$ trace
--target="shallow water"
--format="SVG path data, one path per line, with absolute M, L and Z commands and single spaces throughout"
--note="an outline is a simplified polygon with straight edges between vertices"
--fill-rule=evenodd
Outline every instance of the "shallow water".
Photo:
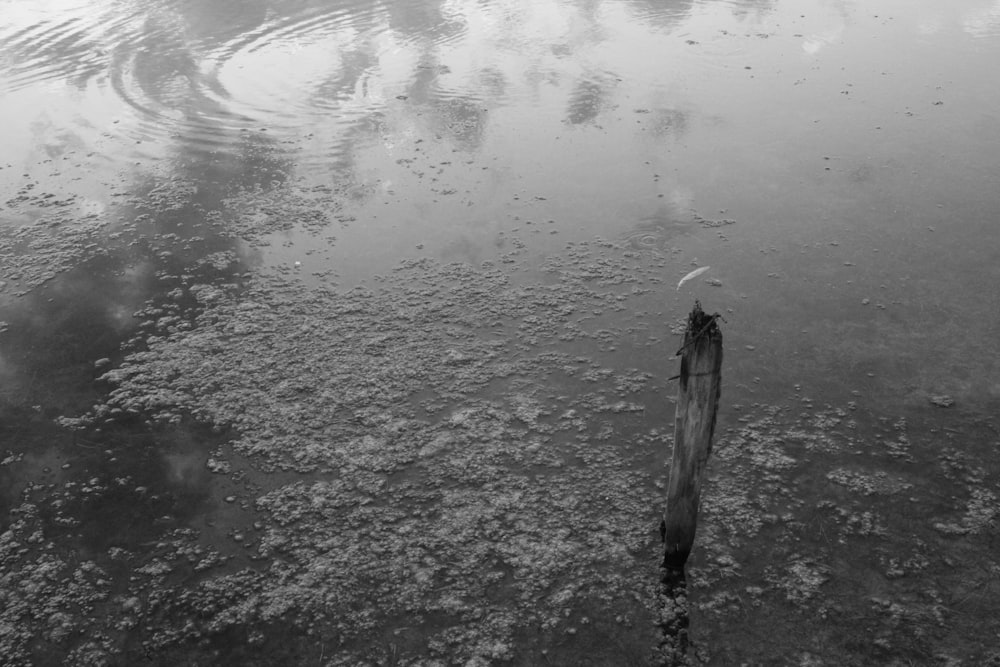
M 692 565 L 692 660 L 717 664 L 984 664 L 1000 637 L 974 622 L 998 611 L 980 591 L 995 591 L 1000 389 L 1000 92 L 992 76 L 1000 51 L 1000 9 L 995 2 L 586 1 L 520 2 L 30 2 L 0 0 L 0 455 L 0 527 L 6 532 L 1 573 L 22 596 L 8 600 L 6 654 L 35 664 L 221 660 L 404 664 L 597 660 L 645 640 L 645 577 L 656 550 L 652 534 L 672 419 L 674 329 L 696 299 L 725 317 L 724 397 L 700 554 Z M 383 552 L 382 521 L 429 535 L 413 572 Z M 41 602 L 60 577 L 80 585 L 56 610 Z M 596 526 L 581 542 L 558 532 L 561 520 Z M 193 635 L 183 621 L 209 608 L 218 616 Z M 699 265 L 713 268 L 677 290 L 677 280 Z M 635 622 L 595 618 L 595 608 L 614 609 Z M 222 590 L 253 591 L 254 603 L 224 597 Z M 282 532 L 291 515 L 307 517 L 289 537 Z M 308 503 L 330 506 L 330 517 L 309 514 Z M 267 639 L 279 630 L 294 638 L 285 646 Z M 31 577 L 50 564 L 49 584 Z

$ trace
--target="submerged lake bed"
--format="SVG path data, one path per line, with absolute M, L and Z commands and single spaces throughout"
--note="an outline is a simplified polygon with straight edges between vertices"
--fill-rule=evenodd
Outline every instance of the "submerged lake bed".
M 657 664 L 659 535 L 674 426 L 676 351 L 693 301 L 720 315 L 725 344 L 721 409 L 688 579 L 690 649 L 678 665 L 983 665 L 999 663 L 1000 377 L 1000 93 L 990 77 L 1000 49 L 1000 9 L 995 2 L 645 2 L 274 2 L 30 3 L 0 0 L 0 115 L 5 125 L 0 182 L 0 653 L 10 665 L 219 664 L 424 665 Z

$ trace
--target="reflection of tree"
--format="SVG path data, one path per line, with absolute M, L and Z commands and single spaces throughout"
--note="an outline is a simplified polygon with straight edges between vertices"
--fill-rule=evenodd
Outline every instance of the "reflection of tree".
M 447 18 L 442 10 L 443 4 L 442 0 L 408 0 L 404 2 L 387 2 L 384 6 L 388 16 L 388 26 L 392 31 L 425 44 L 438 44 L 464 32 L 464 26 L 460 23 Z
M 129 67 L 146 98 L 150 99 L 160 106 L 170 108 L 184 109 L 191 107 L 192 95 L 197 93 L 198 65 L 197 54 L 192 53 L 183 41 L 171 39 L 171 35 L 149 24 L 144 32 L 158 36 L 158 42 L 151 48 L 121 54 L 122 58 L 116 58 L 115 67 Z
M 430 111 L 428 118 L 429 129 L 437 136 L 449 139 L 466 150 L 475 150 L 481 143 L 489 115 L 489 110 L 483 101 L 471 95 L 438 89 L 439 78 L 451 72 L 446 65 L 438 64 L 434 44 L 427 44 L 425 52 L 407 90 L 407 101 L 421 109 Z M 506 85 L 502 73 L 490 69 L 482 75 L 493 90 L 503 90 Z
M 735 0 L 727 3 L 731 6 L 732 14 L 739 19 L 759 19 L 768 14 L 774 11 L 775 0 Z
M 695 5 L 694 0 L 626 0 L 626 4 L 633 9 L 634 14 L 639 18 L 650 25 L 663 29 L 674 30 L 689 17 Z M 774 11 L 775 0 L 723 0 L 734 16 L 742 20 L 749 18 L 758 18 Z
M 626 0 L 626 5 L 632 8 L 634 13 L 645 22 L 655 27 L 672 30 L 678 27 L 682 22 L 688 18 L 694 5 L 694 0 Z
M 220 225 L 221 216 L 206 224 L 205 215 L 218 213 L 234 190 L 266 192 L 283 186 L 295 168 L 296 147 L 288 148 L 281 137 L 246 128 L 251 118 L 235 124 L 226 99 L 205 77 L 204 65 L 265 42 L 270 36 L 290 43 L 317 27 L 337 31 L 343 8 L 305 0 L 288 4 L 270 0 L 221 0 L 209 3 L 163 0 L 145 4 L 136 0 L 120 0 L 99 7 L 90 21 L 70 22 L 65 43 L 44 40 L 18 56 L 28 59 L 45 57 L 67 77 L 91 77 L 117 69 L 119 78 L 127 72 L 121 93 L 133 96 L 137 111 L 147 115 L 147 125 L 163 131 L 162 142 L 168 142 L 168 131 L 175 132 L 173 175 L 179 183 L 198 184 L 167 210 L 154 210 L 134 233 L 143 237 L 176 232 L 178 239 L 173 262 L 189 262 L 201 252 L 237 249 L 236 231 Z M 330 59 L 338 64 L 302 93 L 310 105 L 337 113 L 378 66 L 383 42 L 366 36 L 388 28 L 396 41 L 417 53 L 401 108 L 411 108 L 430 132 L 468 151 L 480 147 L 490 116 L 491 101 L 506 94 L 508 83 L 500 68 L 483 68 L 460 90 L 446 90 L 441 83 L 450 73 L 442 58 L 442 47 L 466 29 L 438 0 L 419 0 L 358 6 L 343 27 L 356 37 L 335 43 Z M 565 117 L 572 124 L 593 123 L 606 106 L 616 84 L 613 76 L 598 72 L 583 76 L 573 87 Z M 135 282 L 145 291 L 138 297 L 116 282 L 89 281 L 86 273 L 73 275 L 108 303 L 155 297 L 163 285 L 155 280 Z M 337 154 L 354 156 L 348 145 L 368 137 L 385 110 L 374 109 L 349 121 L 337 118 L 339 138 L 348 146 Z M 690 11 L 692 1 L 630 0 L 651 21 L 677 22 Z M 681 133 L 687 125 L 683 112 L 659 108 L 644 119 L 654 134 Z M 167 271 L 168 260 L 158 254 L 170 244 L 161 243 L 144 258 L 150 276 Z M 587 22 L 599 28 L 600 2 L 587 0 L 567 10 L 580 10 Z M 135 250 L 124 244 L 105 244 L 112 261 L 124 262 Z M 83 51 L 108 54 L 73 70 L 70 63 Z M 153 190 L 153 185 L 137 182 L 133 188 L 140 193 Z M 24 47 L 8 43 L 0 47 L 6 54 Z M 740 7 L 768 5 L 762 1 L 738 3 Z M 354 166 L 348 162 L 338 165 L 344 174 Z M 183 266 L 171 265 L 170 272 L 183 273 Z
M 658 108 L 651 111 L 649 118 L 648 129 L 656 136 L 669 136 L 678 137 L 682 135 L 686 132 L 688 125 L 687 113 L 678 109 L 664 108 Z
M 189 42 L 209 45 L 220 44 L 237 37 L 251 33 L 265 24 L 276 9 L 279 3 L 272 0 L 212 0 L 212 2 L 192 2 L 188 0 L 161 0 L 158 15 L 166 17 L 176 17 L 182 20 L 183 31 Z M 146 15 L 151 15 L 155 12 L 154 3 L 140 2 L 136 0 L 118 0 L 126 7 L 123 11 Z
M 473 150 L 481 144 L 488 119 L 489 111 L 478 100 L 470 98 L 453 98 L 436 104 L 436 112 L 434 127 L 454 141 L 458 145 L 467 150 Z
M 609 82 L 603 77 L 597 76 L 585 78 L 577 83 L 569 98 L 567 117 L 568 122 L 575 125 L 593 122 L 604 107 L 608 93 Z
M 505 95 L 508 85 L 507 79 L 502 71 L 494 67 L 485 67 L 479 71 L 477 81 L 476 87 L 483 91 L 484 95 L 496 99 L 501 98 Z

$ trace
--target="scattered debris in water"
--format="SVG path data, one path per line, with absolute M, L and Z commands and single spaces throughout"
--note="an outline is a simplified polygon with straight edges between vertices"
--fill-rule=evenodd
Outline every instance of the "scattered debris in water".
M 929 400 L 931 403 L 939 407 L 945 407 L 943 408 L 952 407 L 955 403 L 953 398 L 947 395 L 934 395 L 929 398 Z
M 14 665 L 37 660 L 35 641 L 44 636 L 80 665 L 152 655 L 175 661 L 241 651 L 332 664 L 461 662 L 467 664 L 618 659 L 626 651 L 638 665 L 654 659 L 658 512 L 673 415 L 658 378 L 673 370 L 622 366 L 632 313 L 650 313 L 656 295 L 634 289 L 663 272 L 654 255 L 637 264 L 627 243 L 576 243 L 546 261 L 544 282 L 532 282 L 502 263 L 448 264 L 425 259 L 408 261 L 366 285 L 343 289 L 323 277 L 293 278 L 279 268 L 246 276 L 240 284 L 189 281 L 174 288 L 172 302 L 194 304 L 186 326 L 161 305 L 150 304 L 128 355 L 100 377 L 112 387 L 104 404 L 61 422 L 83 433 L 135 419 L 162 430 L 194 420 L 231 437 L 200 460 L 213 483 L 227 541 L 207 541 L 203 531 L 164 523 L 148 546 L 117 544 L 89 560 L 64 557 L 65 531 L 79 529 L 88 505 L 117 489 L 115 480 L 27 491 L 2 537 L 2 555 L 5 598 L 3 651 Z M 936 649 L 968 660 L 986 659 L 978 644 L 967 644 L 945 601 L 989 611 L 990 597 L 953 597 L 994 580 L 1000 567 L 988 554 L 996 523 L 996 466 L 955 454 L 928 468 L 923 434 L 915 441 L 904 418 L 857 424 L 857 406 L 813 408 L 803 417 L 783 406 L 744 405 L 716 445 L 689 582 L 691 664 L 726 663 L 752 649 L 764 661 L 796 651 L 863 662 L 870 655 L 912 655 Z M 912 507 L 941 485 L 953 486 L 963 499 L 917 518 Z M 790 615 L 803 621 L 802 632 L 775 643 L 767 628 Z M 137 506 L 159 501 L 125 477 L 120 485 Z M 872 606 L 857 594 L 860 574 L 883 580 L 862 590 L 889 602 Z M 229 267 L 236 257 L 222 253 L 203 261 Z M 962 540 L 969 565 L 958 561 L 953 540 Z M 238 649 L 229 638 L 247 637 Z

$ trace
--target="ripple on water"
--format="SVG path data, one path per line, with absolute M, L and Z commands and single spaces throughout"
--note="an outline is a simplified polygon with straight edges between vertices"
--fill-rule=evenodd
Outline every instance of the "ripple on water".
M 974 37 L 981 38 L 996 38 L 1000 37 L 1000 3 L 994 3 L 991 7 L 969 13 L 963 20 L 963 27 L 966 32 Z
M 363 48 L 377 31 L 379 5 L 350 3 L 334 7 L 309 7 L 289 16 L 265 17 L 257 26 L 232 32 L 219 31 L 221 41 L 193 43 L 182 34 L 166 35 L 153 46 L 132 50 L 115 62 L 110 76 L 115 94 L 137 112 L 140 132 L 155 139 L 168 135 L 199 151 L 210 152 L 230 150 L 248 130 L 299 130 L 322 120 L 342 124 L 359 113 L 343 107 L 353 94 L 359 79 L 372 62 Z M 338 112 L 334 117 L 329 113 L 336 107 Z
M 85 4 L 54 9 L 22 3 L 5 5 L 2 9 L 3 19 L 0 23 L 0 60 L 6 71 L 0 79 L 0 90 L 11 92 L 45 81 L 58 78 L 84 82 L 107 67 L 108 56 L 104 46 L 106 32 L 114 30 L 116 26 L 103 24 L 94 14 L 87 15 Z
M 387 89 L 398 88 L 402 93 L 412 77 L 417 49 L 410 49 L 414 42 L 440 43 L 455 36 L 457 31 L 440 27 L 451 23 L 444 19 L 406 16 L 405 7 L 418 5 L 414 2 L 395 3 L 391 6 L 363 1 L 346 3 L 333 7 L 312 7 L 296 14 L 277 18 L 214 49 L 202 64 L 202 77 L 212 100 L 236 114 L 275 127 L 297 127 L 310 122 L 345 125 L 382 108 Z
M 695 4 L 694 0 L 627 0 L 625 4 L 631 14 L 652 26 L 662 29 L 673 30 L 680 26 L 690 13 Z
M 316 134 L 324 153 L 339 152 L 345 130 L 391 103 L 394 89 L 404 98 L 422 55 L 428 47 L 437 48 L 463 35 L 465 25 L 440 9 L 413 0 L 390 3 L 350 0 L 332 6 L 318 2 L 289 12 L 244 16 L 236 5 L 217 8 L 212 21 L 224 26 L 207 31 L 195 24 L 198 17 L 181 9 L 151 4 L 136 12 L 114 4 L 77 2 L 22 9 L 20 4 L 6 4 L 0 34 L 0 60 L 7 70 L 0 78 L 0 91 L 27 88 L 46 80 L 65 82 L 85 91 L 88 103 L 76 112 L 75 124 L 106 128 L 108 132 L 129 142 L 131 155 L 161 154 L 177 144 L 199 153 L 233 152 L 248 131 L 269 130 L 282 139 Z
M 658 215 L 645 218 L 639 221 L 635 228 L 620 238 L 624 243 L 638 250 L 650 250 L 665 251 L 671 248 L 677 237 L 690 234 L 698 227 L 695 223 L 683 221 L 675 218 L 662 215 Z
M 43 89 L 43 84 L 63 83 L 68 89 L 48 85 L 48 107 L 33 104 L 13 109 L 15 121 L 34 124 L 35 117 L 59 117 L 68 133 L 85 136 L 96 128 L 103 128 L 107 136 L 137 142 L 191 134 L 198 142 L 210 136 L 218 125 L 199 121 L 197 113 L 192 113 L 198 102 L 195 62 L 197 55 L 186 35 L 182 18 L 151 6 L 139 11 L 99 3 L 52 2 L 39 7 L 25 3 L 6 3 L 1 10 L 4 20 L 0 26 L 0 60 L 6 67 L 0 78 L 0 93 Z

